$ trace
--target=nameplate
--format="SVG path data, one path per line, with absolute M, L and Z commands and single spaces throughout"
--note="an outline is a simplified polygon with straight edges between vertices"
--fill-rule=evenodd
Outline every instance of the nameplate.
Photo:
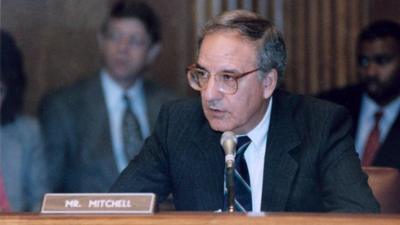
M 91 193 L 69 194 L 63 194 L 49 193 L 44 195 L 41 211 L 41 213 L 48 214 L 75 214 L 73 213 L 81 214 L 123 214 L 150 214 L 154 212 L 155 204 L 155 194 L 151 193 Z

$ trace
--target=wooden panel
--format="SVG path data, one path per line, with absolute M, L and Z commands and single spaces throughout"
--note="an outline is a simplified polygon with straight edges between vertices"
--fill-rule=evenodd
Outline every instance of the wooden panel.
M 332 38 L 331 31 L 333 26 L 332 5 L 332 1 L 328 0 L 329 1 L 321 0 L 320 10 L 321 12 L 321 17 L 320 30 L 321 36 L 319 40 L 321 48 L 319 50 L 319 65 L 318 69 L 319 75 L 319 88 L 324 89 L 328 89 L 332 87 L 331 78 L 334 72 L 332 72 L 334 67 L 333 60 L 333 55 L 330 53 L 333 51 L 332 42 Z
M 1 10 L 2 28 L 10 31 L 16 38 L 18 43 L 21 47 L 25 57 L 25 61 L 28 78 L 28 85 L 26 99 L 26 112 L 35 114 L 38 102 L 42 95 L 48 91 L 56 89 L 93 74 L 98 70 L 100 63 L 96 39 L 96 33 L 107 12 L 111 0 L 66 0 L 3 0 Z M 193 33 L 188 25 L 192 26 L 191 13 L 188 9 L 190 5 L 189 1 L 175 0 L 167 1 L 147 0 L 148 4 L 152 5 L 161 18 L 163 27 L 163 50 L 160 56 L 148 74 L 151 79 L 159 81 L 166 86 L 174 88 L 178 93 L 184 93 L 187 88 L 184 68 L 191 60 L 192 50 L 190 33 Z
M 137 224 L 145 224 L 149 225 L 153 224 L 196 225 L 214 224 L 223 225 L 234 225 L 251 224 L 256 225 L 260 224 L 267 225 L 361 225 L 379 225 L 383 224 L 388 225 L 398 225 L 400 222 L 400 215 L 358 214 L 307 214 L 285 213 L 249 214 L 250 215 L 235 213 L 190 213 L 161 213 L 153 215 L 118 215 L 101 216 L 85 215 L 80 216 L 76 215 L 51 215 L 53 216 L 38 215 L 20 214 L 0 215 L 0 219 L 4 224 L 11 225 L 29 224 L 32 225 L 101 225 L 110 224 L 114 225 Z
M 92 68 L 97 66 L 98 62 L 95 33 L 97 25 L 101 21 L 106 2 L 105 0 L 93 1 L 65 1 L 61 0 L 47 1 L 39 0 L 35 1 L 23 0 L 3 0 L 1 9 L 2 21 L 2 28 L 10 31 L 15 37 L 24 54 L 26 69 L 28 77 L 28 83 L 26 99 L 28 112 L 33 112 L 39 99 L 44 92 L 48 90 L 57 88 L 73 81 L 92 71 Z M 69 8 L 73 2 L 80 3 L 75 12 Z
M 349 26 L 347 38 L 346 43 L 347 41 L 347 52 L 346 59 L 348 59 L 348 62 L 346 66 L 346 70 L 348 71 L 347 76 L 347 82 L 345 83 L 352 83 L 356 82 L 358 77 L 356 67 L 356 42 L 359 31 L 355 29 L 361 29 L 362 24 L 360 22 L 360 13 L 353 13 L 355 14 L 351 14 L 349 19 L 348 20 L 348 26 Z M 349 6 L 349 11 L 350 13 L 355 12 L 360 8 L 360 0 L 354 0 L 348 2 Z
M 343 86 L 347 84 L 358 80 L 355 62 L 355 44 L 356 38 L 361 28 L 365 23 L 362 18 L 368 17 L 368 12 L 367 7 L 363 6 L 369 1 L 326 0 L 322 1 L 304 0 L 294 2 L 286 0 L 286 4 L 291 6 L 285 7 L 285 14 L 291 14 L 285 17 L 285 34 L 289 43 L 288 54 L 289 52 L 288 70 L 286 76 L 287 87 L 290 91 L 308 94 L 312 94 L 338 86 Z
M 296 78 L 295 76 L 289 77 L 289 75 L 292 75 L 296 73 L 295 70 L 296 72 L 294 65 L 294 55 L 293 53 L 296 49 L 294 45 L 296 38 L 294 34 L 295 33 L 293 29 L 289 29 L 290 26 L 286 26 L 284 30 L 284 38 L 286 46 L 288 53 L 287 60 L 287 64 L 285 73 L 282 86 L 284 86 L 286 89 L 293 90 L 294 86 L 296 82 Z M 295 8 L 293 4 L 289 4 L 285 3 L 284 8 L 285 12 L 293 12 Z M 293 14 L 291 13 L 284 13 L 284 21 L 293 21 Z
M 346 78 L 345 74 L 347 73 L 346 68 L 346 32 L 348 28 L 346 23 L 349 16 L 347 9 L 347 3 L 350 1 L 344 0 L 336 0 L 336 15 L 335 30 L 333 31 L 335 36 L 335 69 L 334 67 L 335 84 L 341 86 L 346 83 Z
M 193 25 L 193 21 L 190 1 L 176 0 L 163 1 L 155 0 L 146 0 L 146 2 L 153 7 L 161 19 L 162 25 L 162 51 L 160 56 L 148 74 L 151 79 L 155 80 L 168 87 L 173 89 L 183 95 L 189 88 L 186 81 L 185 68 L 192 60 L 191 56 L 193 55 L 194 44 L 192 44 Z
M 306 60 L 309 58 L 306 58 L 306 48 L 309 44 L 306 39 L 306 9 L 307 11 L 306 2 L 308 0 L 298 0 L 295 5 L 296 7 L 295 11 L 291 12 L 295 15 L 293 23 L 291 24 L 294 32 L 295 39 L 291 39 L 297 42 L 291 46 L 295 46 L 293 50 L 294 60 L 293 62 L 295 70 L 295 74 L 296 78 L 297 82 L 295 82 L 294 90 L 299 92 L 304 93 L 306 88 L 307 83 L 306 74 Z M 291 74 L 287 76 L 290 78 L 293 74 Z M 289 48 L 289 52 L 291 51 Z
M 392 0 L 302 0 L 297 1 L 287 0 L 176 0 L 161 1 L 157 0 L 146 0 L 161 17 L 163 26 L 163 50 L 159 58 L 151 69 L 149 76 L 167 86 L 173 88 L 182 94 L 192 94 L 186 82 L 184 68 L 195 59 L 197 32 L 210 16 L 227 9 L 250 8 L 271 20 L 284 32 L 289 54 L 288 67 L 285 80 L 287 89 L 294 92 L 305 93 L 313 93 L 357 81 L 358 77 L 355 68 L 355 40 L 360 29 L 371 20 L 382 18 L 388 18 L 400 20 L 398 12 L 400 1 Z M 98 69 L 99 61 L 96 39 L 96 32 L 105 15 L 111 0 L 3 0 L 1 4 L 1 18 L 2 28 L 10 31 L 15 37 L 25 56 L 25 61 L 28 78 L 28 87 L 26 99 L 26 111 L 34 114 L 39 100 L 45 92 L 61 87 L 92 74 Z
M 396 0 L 364 0 L 369 2 L 370 3 L 365 5 L 369 7 L 368 8 L 371 22 L 372 21 L 382 19 L 387 19 L 394 20 L 400 23 L 400 12 L 399 14 L 400 8 L 400 1 Z
M 312 92 L 310 93 L 316 92 L 319 88 L 318 78 L 318 74 L 319 54 L 318 49 L 320 49 L 319 34 L 320 36 L 319 27 L 319 20 L 320 14 L 319 16 L 320 1 L 313 1 L 307 0 L 307 4 L 309 11 L 307 14 L 308 16 L 307 20 L 309 24 L 307 31 L 309 38 L 306 39 L 309 43 L 307 49 L 307 55 L 304 57 L 308 57 L 307 70 L 308 77 L 306 78 L 309 84 L 307 87 L 307 92 Z

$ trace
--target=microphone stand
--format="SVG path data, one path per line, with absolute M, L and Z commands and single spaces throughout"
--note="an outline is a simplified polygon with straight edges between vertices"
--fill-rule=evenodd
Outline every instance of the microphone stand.
M 227 198 L 227 209 L 230 213 L 234 212 L 235 198 L 234 185 L 234 181 L 235 159 L 235 152 L 237 140 L 235 135 L 232 131 L 227 131 L 222 134 L 221 140 L 221 144 L 224 150 L 225 155 L 226 171 L 226 176 Z
M 227 194 L 227 206 L 228 212 L 234 212 L 234 201 L 235 197 L 234 188 L 234 167 L 233 165 L 231 166 L 227 166 L 226 170 L 227 178 L 226 176 Z

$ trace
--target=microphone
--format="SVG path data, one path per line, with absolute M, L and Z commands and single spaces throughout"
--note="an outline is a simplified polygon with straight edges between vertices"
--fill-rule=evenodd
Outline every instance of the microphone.
M 227 199 L 227 206 L 228 212 L 234 212 L 234 202 L 235 198 L 234 185 L 234 169 L 237 139 L 234 133 L 230 131 L 227 131 L 222 134 L 220 142 L 224 150 L 225 154 L 226 173 L 226 177 Z
M 224 150 L 225 154 L 225 161 L 227 168 L 231 168 L 234 167 L 235 158 L 236 150 L 237 139 L 234 133 L 230 131 L 227 131 L 223 133 L 221 137 L 220 143 Z

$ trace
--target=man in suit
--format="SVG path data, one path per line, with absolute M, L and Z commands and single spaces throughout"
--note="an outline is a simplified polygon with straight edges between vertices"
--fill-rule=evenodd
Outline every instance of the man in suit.
M 380 210 L 367 184 L 367 177 L 362 171 L 356 154 L 350 132 L 350 119 L 344 108 L 313 98 L 294 95 L 276 89 L 279 80 L 283 75 L 286 63 L 286 51 L 283 39 L 275 27 L 268 21 L 249 11 L 238 10 L 225 13 L 206 24 L 200 39 L 200 44 L 197 62 L 188 67 L 188 78 L 190 86 L 194 89 L 200 91 L 201 99 L 184 100 L 173 103 L 162 108 L 153 134 L 146 141 L 141 152 L 122 173 L 111 189 L 111 192 L 154 192 L 161 203 L 169 193 L 173 194 L 176 210 L 199 210 L 204 211 L 225 210 L 224 153 L 220 145 L 221 132 L 231 131 L 236 134 L 240 147 L 237 152 L 235 162 L 235 209 L 242 211 L 292 211 L 315 212 L 335 211 L 346 212 L 375 212 Z M 246 140 L 246 145 L 241 145 L 241 140 Z
M 113 6 L 98 35 L 98 42 L 104 63 L 103 67 L 97 75 L 51 94 L 45 97 L 41 105 L 40 117 L 44 132 L 46 143 L 46 155 L 50 170 L 53 192 L 103 192 L 107 191 L 118 175 L 131 159 L 139 152 L 143 137 L 148 137 L 153 126 L 161 104 L 172 99 L 174 95 L 155 84 L 142 78 L 143 73 L 157 55 L 160 48 L 160 25 L 159 20 L 150 7 L 144 3 L 131 1 L 117 1 Z
M 320 94 L 320 97 L 344 105 L 351 113 L 353 120 L 353 134 L 355 138 L 356 149 L 362 161 L 362 166 L 381 166 L 392 167 L 400 169 L 400 57 L 400 24 L 389 21 L 378 21 L 371 24 L 363 30 L 359 36 L 357 48 L 358 68 L 361 78 L 360 83 Z M 377 122 L 374 115 L 379 115 L 379 119 Z M 376 141 L 372 141 L 376 137 Z

